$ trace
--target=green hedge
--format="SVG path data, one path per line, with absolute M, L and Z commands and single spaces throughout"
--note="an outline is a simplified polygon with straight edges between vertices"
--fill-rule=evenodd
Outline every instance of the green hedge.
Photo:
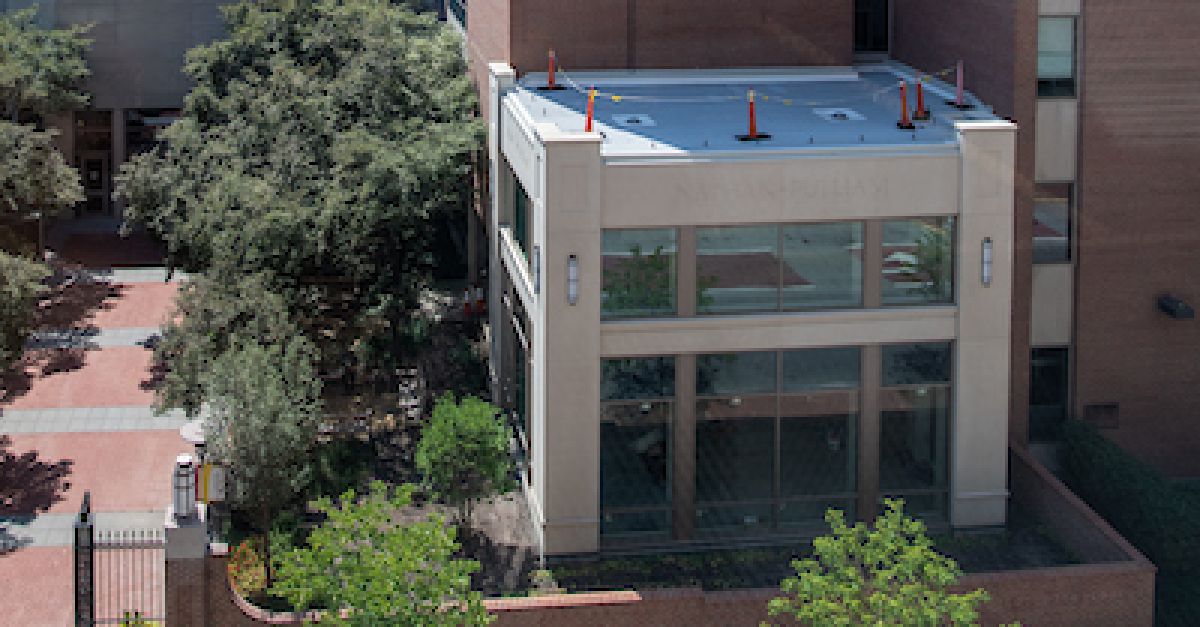
M 1200 495 L 1169 480 L 1151 466 L 1135 458 L 1104 437 L 1092 425 L 1075 421 L 1066 425 L 1062 451 L 1063 479 L 1070 488 L 1166 574 L 1192 575 L 1200 574 Z

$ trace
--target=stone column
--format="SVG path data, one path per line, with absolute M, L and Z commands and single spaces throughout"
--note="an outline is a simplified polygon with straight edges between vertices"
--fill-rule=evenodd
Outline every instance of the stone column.
M 1014 211 L 1015 125 L 1005 121 L 960 121 L 956 123 L 962 155 L 961 210 L 957 231 L 955 279 L 959 304 L 958 337 L 954 376 L 954 412 L 950 436 L 952 440 L 950 518 L 954 527 L 999 525 L 1005 522 L 1007 507 L 1008 420 L 1010 381 Z M 984 281 L 984 242 L 991 242 L 990 276 Z
M 114 179 L 116 174 L 119 170 L 121 164 L 125 162 L 127 154 L 126 118 L 125 109 L 117 109 L 112 110 L 111 135 L 111 144 L 112 150 L 109 177 L 110 175 L 110 192 L 115 188 Z M 124 203 L 110 199 L 113 216 L 119 219 L 123 219 Z
M 202 505 L 198 515 L 182 519 L 176 518 L 173 506 L 167 509 L 165 524 L 165 576 L 166 624 L 174 626 L 207 626 L 207 593 L 206 586 L 207 534 Z

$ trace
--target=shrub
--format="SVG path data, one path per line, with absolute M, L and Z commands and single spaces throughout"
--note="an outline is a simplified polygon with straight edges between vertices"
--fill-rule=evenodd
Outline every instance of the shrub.
M 236 591 L 244 597 L 255 596 L 263 592 L 266 586 L 266 576 L 265 565 L 262 558 L 254 547 L 251 538 L 241 542 L 234 550 L 227 565 L 227 570 L 230 581 Z
M 803 624 L 820 625 L 972 625 L 978 617 L 977 606 L 990 598 L 982 588 L 961 595 L 946 592 L 963 574 L 954 560 L 936 552 L 926 534 L 924 524 L 903 514 L 903 501 L 885 500 L 886 509 L 869 528 L 864 522 L 847 526 L 842 511 L 830 509 L 825 516 L 832 532 L 814 540 L 814 558 L 793 561 L 796 574 L 781 583 L 784 596 L 771 600 L 768 607 L 771 616 L 787 615 Z
M 1200 498 L 1193 492 L 1173 483 L 1148 464 L 1135 458 L 1099 433 L 1092 425 L 1074 420 L 1065 426 L 1062 458 L 1064 482 L 1165 573 L 1178 574 L 1200 574 Z

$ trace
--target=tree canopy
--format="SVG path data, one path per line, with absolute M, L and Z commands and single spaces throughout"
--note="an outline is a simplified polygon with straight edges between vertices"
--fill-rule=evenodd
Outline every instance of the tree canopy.
M 798 576 L 784 580 L 781 588 L 785 595 L 769 602 L 769 614 L 788 616 L 805 625 L 962 626 L 974 624 L 978 617 L 977 606 L 990 598 L 983 589 L 961 594 L 946 592 L 963 574 L 954 560 L 935 551 L 922 523 L 904 515 L 902 501 L 886 500 L 886 509 L 876 520 L 872 529 L 862 522 L 848 527 L 840 510 L 829 510 L 826 515 L 832 533 L 814 540 L 814 558 L 793 561 Z
M 312 345 L 301 336 L 268 345 L 249 340 L 239 340 L 217 359 L 205 377 L 206 398 L 211 412 L 206 424 L 206 440 L 213 457 L 230 466 L 233 487 L 231 505 L 254 514 L 264 533 L 269 533 L 274 513 L 297 498 L 310 481 L 312 473 L 312 453 L 321 416 L 320 383 L 312 369 Z
M 512 466 L 509 451 L 510 431 L 501 418 L 497 407 L 470 395 L 458 403 L 452 394 L 447 393 L 438 400 L 428 424 L 423 428 L 415 455 L 416 465 L 441 498 L 458 509 L 463 522 L 470 523 L 470 506 L 475 501 L 510 489 Z
M 43 265 L 0 251 L 0 372 L 3 372 L 10 363 L 20 352 L 30 325 L 34 306 L 44 289 L 41 282 L 47 273 Z
M 84 199 L 83 191 L 78 172 L 67 163 L 62 155 L 53 145 L 53 132 L 37 130 L 32 126 L 0 121 L 0 217 L 26 217 L 35 211 L 51 211 L 65 209 Z
M 14 122 L 18 121 L 20 112 L 27 110 L 42 113 L 70 110 L 84 106 L 89 99 L 81 88 L 89 73 L 84 54 L 92 42 L 84 36 L 90 30 L 90 26 L 72 26 L 66 29 L 43 29 L 37 23 L 38 8 L 34 6 L 0 15 L 0 103 L 5 117 Z
M 325 604 L 330 610 L 321 620 L 321 624 L 365 626 L 385 625 L 464 626 L 484 625 L 491 622 L 478 593 L 470 590 L 470 575 L 479 569 L 478 562 L 453 558 L 459 547 L 452 531 L 436 514 L 420 522 L 403 524 L 396 521 L 397 514 L 411 504 L 412 486 L 403 486 L 390 495 L 383 483 L 375 482 L 369 494 L 360 497 L 352 490 L 342 495 L 338 506 L 325 497 L 315 502 L 316 509 L 329 517 L 309 537 L 306 546 L 289 551 L 278 558 L 278 576 L 272 591 L 299 608 Z
M 366 318 L 394 320 L 411 308 L 428 280 L 430 218 L 464 202 L 470 157 L 481 141 L 481 126 L 474 117 L 475 101 L 457 38 L 434 18 L 387 0 L 243 1 L 225 8 L 229 37 L 189 51 L 186 70 L 198 83 L 187 98 L 182 118 L 162 133 L 163 149 L 133 158 L 118 178 L 118 194 L 127 200 L 127 219 L 146 225 L 165 239 L 171 263 L 230 284 L 240 275 L 259 274 L 268 286 L 285 297 L 297 320 L 320 320 L 333 302 L 342 308 L 336 315 L 369 329 Z
M 265 345 L 282 345 L 290 339 L 301 335 L 299 327 L 288 314 L 286 302 L 280 295 L 269 290 L 267 279 L 259 275 L 245 275 L 230 283 L 222 283 L 203 276 L 196 277 L 184 284 L 176 300 L 176 315 L 164 328 L 161 338 L 155 347 L 156 362 L 169 364 L 157 389 L 156 403 L 160 412 L 174 407 L 183 409 L 190 415 L 197 415 L 211 390 L 205 386 L 217 360 L 236 346 L 249 342 L 256 342 Z

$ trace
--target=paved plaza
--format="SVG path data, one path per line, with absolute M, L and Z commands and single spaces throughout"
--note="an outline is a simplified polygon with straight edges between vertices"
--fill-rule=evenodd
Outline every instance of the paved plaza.
M 161 324 L 169 318 L 179 286 L 179 276 L 167 283 L 159 249 L 145 238 L 122 239 L 101 233 L 69 234 L 56 242 L 70 279 L 50 296 L 39 316 L 40 325 L 18 365 L 0 377 L 0 582 L 1 625 L 64 625 L 72 622 L 71 529 L 84 492 L 90 492 L 98 530 L 160 530 L 170 496 L 170 472 L 175 456 L 190 450 L 177 431 L 185 420 L 177 413 L 157 417 L 151 409 L 155 376 L 150 348 Z

